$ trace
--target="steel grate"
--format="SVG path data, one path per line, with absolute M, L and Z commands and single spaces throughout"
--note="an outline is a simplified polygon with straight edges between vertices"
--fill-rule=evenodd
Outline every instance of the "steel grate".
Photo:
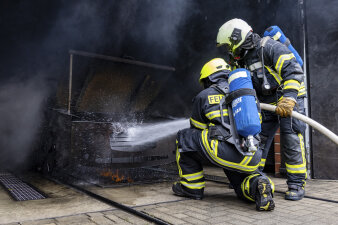
M 34 200 L 41 199 L 45 199 L 46 197 L 45 195 L 39 192 L 31 186 L 21 180 L 13 175 L 7 172 L 0 172 L 0 183 L 9 193 L 15 200 L 19 201 Z

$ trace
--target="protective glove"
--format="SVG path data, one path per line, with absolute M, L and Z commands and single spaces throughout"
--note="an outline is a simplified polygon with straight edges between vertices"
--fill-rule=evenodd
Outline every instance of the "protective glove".
M 288 97 L 284 97 L 286 98 L 282 98 L 278 103 L 275 111 L 276 113 L 277 114 L 283 117 L 287 117 L 290 116 L 296 103 L 296 100 L 294 98 Z

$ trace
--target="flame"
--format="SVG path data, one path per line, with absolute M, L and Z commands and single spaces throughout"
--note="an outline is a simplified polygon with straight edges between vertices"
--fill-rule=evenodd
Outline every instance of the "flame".
M 102 176 L 107 177 L 111 177 L 112 181 L 118 183 L 122 182 L 126 182 L 127 181 L 129 183 L 133 182 L 133 179 L 128 176 L 128 177 L 123 176 L 125 175 L 119 175 L 119 171 L 117 169 L 115 174 L 111 171 L 103 171 L 99 174 Z

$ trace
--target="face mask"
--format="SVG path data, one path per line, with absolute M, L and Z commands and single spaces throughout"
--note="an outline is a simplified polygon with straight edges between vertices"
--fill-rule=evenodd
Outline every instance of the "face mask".
M 239 60 L 244 58 L 248 51 L 247 49 L 244 49 L 240 47 L 236 49 L 235 50 L 233 54 L 234 55 L 232 55 L 235 60 Z

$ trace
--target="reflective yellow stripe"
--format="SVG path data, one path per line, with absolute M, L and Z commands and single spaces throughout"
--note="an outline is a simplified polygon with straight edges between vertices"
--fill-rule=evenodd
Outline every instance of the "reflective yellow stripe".
M 215 146 L 217 147 L 214 152 L 210 147 L 207 137 L 208 131 L 208 129 L 206 129 L 202 131 L 201 135 L 202 139 L 202 143 L 206 151 L 211 158 L 212 159 L 217 163 L 223 166 L 232 168 L 243 171 L 251 172 L 255 171 L 258 167 L 259 164 L 255 165 L 256 166 L 240 165 L 240 163 L 236 163 L 224 160 L 224 159 L 217 157 L 217 154 L 216 156 L 215 151 L 217 151 L 218 147 L 219 146 Z
M 266 162 L 266 161 L 267 160 L 262 158 L 259 164 L 259 166 L 264 167 Z
M 299 133 L 298 136 L 300 141 L 300 145 L 302 153 L 303 163 L 305 166 L 306 171 L 305 174 L 305 180 L 307 177 L 307 173 L 306 162 L 305 149 L 304 145 L 304 141 L 303 137 L 301 133 Z
M 216 117 L 220 117 L 221 115 L 220 110 L 218 110 L 210 112 L 205 115 L 209 120 L 216 118 Z M 228 111 L 227 109 L 223 109 L 223 116 L 228 116 Z
M 300 88 L 300 83 L 296 80 L 288 80 L 284 82 L 284 88 L 282 89 L 296 89 L 298 91 Z
M 182 175 L 182 177 L 189 181 L 197 180 L 203 178 L 204 174 L 203 176 L 203 171 L 201 171 L 196 173 L 190 174 Z
M 278 32 L 272 37 L 274 40 L 278 40 L 281 36 L 281 33 L 279 32 Z
M 307 171 L 305 166 L 304 166 L 300 168 L 293 168 L 289 167 L 292 166 L 286 163 L 286 169 L 288 173 L 306 173 L 306 171 Z
M 181 184 L 190 189 L 201 189 L 205 187 L 205 182 L 192 183 L 188 183 L 183 181 L 180 181 Z
M 214 151 L 216 157 L 218 154 L 218 145 L 219 141 L 217 140 L 215 140 L 216 145 L 215 143 L 215 148 Z
M 297 96 L 301 96 L 306 94 L 306 92 L 299 92 Z
M 206 129 L 207 128 L 207 124 L 202 123 L 195 120 L 191 118 L 190 117 L 190 121 L 193 126 L 200 129 Z
M 244 183 L 243 181 L 241 185 L 242 192 L 245 198 L 247 198 L 249 200 L 254 202 L 255 200 L 247 195 L 245 190 Z
M 251 161 L 252 157 L 253 156 L 245 156 L 244 158 L 240 163 L 240 165 L 246 165 Z
M 211 144 L 211 150 L 215 155 L 214 149 L 215 151 L 215 140 L 212 140 L 210 144 Z
M 275 185 L 273 181 L 267 176 L 266 176 L 270 182 L 272 190 L 272 193 L 274 193 L 275 189 Z
M 182 171 L 180 165 L 179 166 L 180 154 L 178 148 L 178 142 L 176 139 L 176 147 L 177 145 L 176 150 L 176 160 L 179 172 L 179 176 L 182 177 Z
M 285 61 L 288 60 L 293 59 L 291 58 L 295 58 L 294 54 L 292 53 L 288 54 L 286 54 L 280 55 L 275 66 L 275 68 L 279 75 L 281 74 L 281 70 Z
M 242 166 L 248 158 L 248 156 L 245 156 L 241 162 L 240 163 Z
M 278 74 L 271 68 L 267 66 L 264 67 L 269 71 L 269 72 L 272 76 L 273 74 L 273 76 L 280 86 L 282 80 L 282 76 L 281 78 L 280 74 Z
M 243 181 L 241 185 L 242 192 L 245 198 L 246 198 L 252 201 L 256 201 L 250 196 L 249 197 L 250 191 L 250 180 L 254 177 L 261 175 L 259 174 L 254 174 L 247 176 Z
M 300 86 L 299 93 L 298 91 L 298 96 L 301 96 L 306 94 L 306 90 L 304 82 L 302 82 Z

